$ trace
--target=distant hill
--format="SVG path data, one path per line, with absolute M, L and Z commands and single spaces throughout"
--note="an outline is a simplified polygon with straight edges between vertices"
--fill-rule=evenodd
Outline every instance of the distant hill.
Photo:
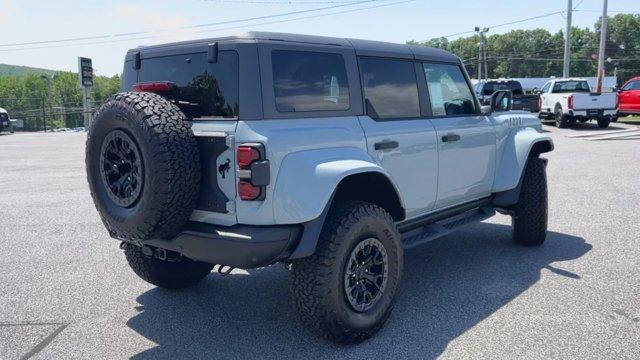
M 24 66 L 12 65 L 4 64 L 0 64 L 0 77 L 7 76 L 19 76 L 23 75 L 27 73 L 44 74 L 50 76 L 51 76 L 57 72 L 56 70 L 45 69 L 39 68 L 35 68 Z

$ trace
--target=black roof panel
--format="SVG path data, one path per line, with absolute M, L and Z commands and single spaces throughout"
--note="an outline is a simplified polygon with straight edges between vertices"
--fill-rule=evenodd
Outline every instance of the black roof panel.
M 248 32 L 241 34 L 232 36 L 224 37 L 201 39 L 172 43 L 148 46 L 142 46 L 136 49 L 128 50 L 131 52 L 148 49 L 149 50 L 165 49 L 171 47 L 187 47 L 190 45 L 205 44 L 217 41 L 245 41 L 249 40 L 258 41 L 276 41 L 341 46 L 353 48 L 358 55 L 390 57 L 437 61 L 459 63 L 460 59 L 456 56 L 442 49 L 424 47 L 420 46 L 401 44 L 367 40 L 353 39 L 308 35 L 267 32 Z

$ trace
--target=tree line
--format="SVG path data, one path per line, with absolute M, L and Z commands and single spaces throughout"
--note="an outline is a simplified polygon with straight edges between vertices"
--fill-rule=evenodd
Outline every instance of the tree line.
M 0 107 L 5 108 L 12 118 L 23 119 L 25 123 L 25 130 L 29 131 L 53 128 L 82 126 L 83 122 L 82 107 L 82 91 L 78 83 L 78 74 L 73 72 L 58 71 L 51 75 L 40 73 L 28 73 L 17 76 L 6 76 L 0 77 Z M 96 107 L 111 95 L 120 90 L 121 79 L 119 75 L 110 77 L 98 76 L 94 78 L 94 85 L 92 89 L 92 107 Z
M 564 45 L 564 31 L 559 31 L 553 34 L 543 28 L 533 30 L 515 30 L 502 34 L 494 34 L 487 37 L 485 44 L 490 78 L 541 77 L 562 76 Z M 610 76 L 617 75 L 619 84 L 634 76 L 640 75 L 640 14 L 618 14 L 608 18 L 605 58 L 611 58 L 605 64 L 605 75 Z M 593 29 L 572 27 L 571 32 L 571 53 L 570 75 L 577 77 L 597 76 L 597 55 L 599 51 L 600 29 L 601 23 L 598 19 Z M 441 48 L 454 53 L 462 59 L 471 78 L 477 75 L 479 35 L 468 36 L 449 41 L 446 37 L 432 39 L 423 42 L 409 41 L 410 44 Z

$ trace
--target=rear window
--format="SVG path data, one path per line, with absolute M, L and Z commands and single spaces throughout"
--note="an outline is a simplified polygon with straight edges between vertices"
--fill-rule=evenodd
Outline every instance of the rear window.
M 586 81 L 564 81 L 562 82 L 556 82 L 553 88 L 552 93 L 564 93 L 585 92 L 590 93 L 590 87 Z
M 301 51 L 276 50 L 272 51 L 272 61 L 275 101 L 277 110 L 281 112 L 331 111 L 349 110 L 350 104 L 347 75 L 343 56 L 339 54 Z
M 523 95 L 523 91 L 521 86 L 519 82 L 510 81 L 508 82 L 489 82 L 485 83 L 483 88 L 482 95 L 490 96 L 495 92 L 501 90 L 507 90 L 511 91 L 515 95 Z
M 408 61 L 366 58 L 362 58 L 360 62 L 367 114 L 373 118 L 388 119 L 414 118 L 420 116 L 419 97 L 414 64 Z
M 146 59 L 142 60 L 137 82 L 146 82 L 167 81 L 173 83 L 174 89 L 167 97 L 175 101 L 188 118 L 208 117 L 238 117 L 239 106 L 238 93 L 238 54 L 234 51 L 220 51 L 217 63 L 208 63 L 206 53 L 198 53 L 169 56 Z

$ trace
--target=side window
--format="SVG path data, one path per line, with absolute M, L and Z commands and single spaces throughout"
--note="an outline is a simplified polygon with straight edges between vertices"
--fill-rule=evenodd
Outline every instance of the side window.
M 272 55 L 273 82 L 276 106 L 278 112 L 331 111 L 349 110 L 350 104 L 348 83 L 344 59 L 342 55 L 334 53 L 329 53 L 297 51 L 273 50 Z
M 631 81 L 622 88 L 622 90 L 640 90 L 640 81 Z
M 542 87 L 542 90 L 541 88 L 542 93 L 547 93 L 549 90 L 551 84 L 552 83 L 548 82 Z
M 469 115 L 476 114 L 475 102 L 470 89 L 459 66 L 446 64 L 441 64 L 423 63 L 423 67 L 427 81 L 433 116 Z
M 166 81 L 171 83 L 173 88 L 167 95 L 168 99 L 176 100 L 176 104 L 180 107 L 187 117 L 193 118 L 202 117 L 233 117 L 238 116 L 239 107 L 238 72 L 238 54 L 234 51 L 220 51 L 217 63 L 208 63 L 205 53 L 198 53 L 151 58 L 142 60 L 139 72 L 138 82 L 159 82 Z
M 367 58 L 360 58 L 361 77 L 363 82 L 365 102 L 368 115 L 373 118 L 390 119 L 420 117 L 420 112 L 418 92 L 414 63 L 409 61 Z

